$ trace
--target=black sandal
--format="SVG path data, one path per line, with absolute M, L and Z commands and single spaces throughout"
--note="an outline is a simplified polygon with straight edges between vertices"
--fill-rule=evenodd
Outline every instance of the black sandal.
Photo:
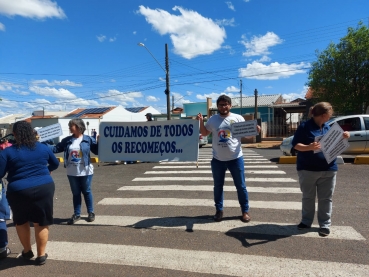
M 45 255 L 43 256 L 38 257 L 35 259 L 36 265 L 42 265 L 46 263 L 46 260 L 48 256 L 49 255 L 45 253 Z
M 22 251 L 22 257 L 27 260 L 29 260 L 34 257 L 34 254 L 32 250 L 29 250 L 29 251 L 25 253 Z

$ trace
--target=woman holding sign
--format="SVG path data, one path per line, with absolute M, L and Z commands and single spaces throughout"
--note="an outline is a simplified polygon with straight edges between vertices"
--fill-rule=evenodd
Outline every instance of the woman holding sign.
M 86 128 L 82 119 L 77 118 L 69 121 L 69 128 L 72 135 L 65 138 L 55 146 L 50 146 L 54 153 L 64 152 L 64 167 L 67 168 L 67 175 L 72 193 L 73 197 L 74 214 L 72 216 L 66 223 L 70 226 L 80 219 L 82 198 L 80 194 L 83 194 L 88 214 L 87 221 L 91 222 L 95 220 L 95 217 L 93 203 L 93 197 L 91 187 L 94 169 L 93 165 L 90 162 L 90 152 L 98 155 L 98 145 L 95 139 L 90 136 L 84 135 Z
M 302 219 L 299 225 L 297 226 L 299 230 L 308 229 L 312 225 L 315 213 L 315 199 L 317 194 L 318 202 L 318 222 L 320 227 L 319 231 L 319 235 L 324 236 L 328 236 L 330 232 L 332 208 L 332 198 L 336 182 L 337 166 L 336 159 L 328 164 L 323 154 L 320 150 L 320 143 L 316 141 L 316 137 L 322 136 L 327 133 L 330 128 L 327 122 L 333 114 L 332 106 L 327 102 L 319 102 L 311 110 L 312 118 L 300 124 L 293 138 L 292 144 L 298 152 L 297 159 L 297 169 L 299 178 L 300 188 L 302 192 Z M 349 132 L 344 132 L 343 137 L 347 139 L 350 135 Z

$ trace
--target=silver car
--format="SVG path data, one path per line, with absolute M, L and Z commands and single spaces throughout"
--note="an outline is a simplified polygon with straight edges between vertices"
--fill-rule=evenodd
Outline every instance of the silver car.
M 328 123 L 331 127 L 336 121 L 341 127 L 345 131 L 350 131 L 350 136 L 349 141 L 350 147 L 341 154 L 354 154 L 369 154 L 369 114 L 361 114 L 359 115 L 353 115 L 336 117 L 331 119 Z M 293 135 L 292 137 L 285 138 L 280 146 L 280 148 L 284 155 L 291 156 L 295 156 L 297 152 L 292 146 Z
M 207 136 L 204 136 L 200 134 L 199 137 L 199 148 L 200 148 L 207 144 L 208 143 L 208 139 Z

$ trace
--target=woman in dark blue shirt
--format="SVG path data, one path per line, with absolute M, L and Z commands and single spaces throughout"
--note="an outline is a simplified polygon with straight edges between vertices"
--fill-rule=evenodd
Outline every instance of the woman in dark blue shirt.
M 12 210 L 13 214 L 13 219 L 17 232 L 18 236 L 23 247 L 22 256 L 26 259 L 31 259 L 34 255 L 31 248 L 30 233 L 30 226 L 29 222 L 33 222 L 34 226 L 37 252 L 36 264 L 40 265 L 45 263 L 47 256 L 45 250 L 49 232 L 49 225 L 53 225 L 53 199 L 55 188 L 50 172 L 58 168 L 59 163 L 55 156 L 47 146 L 38 142 L 30 124 L 25 121 L 19 121 L 14 124 L 13 128 L 13 132 L 16 142 L 13 146 L 7 148 L 0 153 L 0 178 L 2 178 L 8 173 L 7 199 Z
M 332 208 L 332 198 L 336 182 L 337 165 L 335 160 L 328 164 L 323 154 L 320 150 L 320 143 L 315 141 L 315 138 L 324 135 L 330 128 L 327 122 L 333 114 L 332 106 L 326 102 L 320 102 L 315 105 L 311 111 L 312 118 L 305 122 L 301 123 L 296 132 L 293 139 L 292 144 L 298 152 L 297 159 L 297 169 L 299 178 L 300 188 L 302 192 L 302 222 L 298 225 L 298 229 L 306 229 L 310 228 L 313 222 L 315 213 L 315 199 L 317 194 L 318 202 L 318 221 L 320 228 L 318 233 L 322 236 L 328 236 L 330 232 Z M 343 137 L 349 139 L 349 132 L 344 132 Z

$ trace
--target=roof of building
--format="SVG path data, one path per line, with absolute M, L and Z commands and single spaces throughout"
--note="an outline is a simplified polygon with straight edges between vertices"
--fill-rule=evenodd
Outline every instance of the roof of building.
M 64 117 L 69 118 L 99 118 L 110 111 L 114 109 L 116 107 L 104 107 L 102 108 L 87 108 L 89 109 L 84 108 L 80 108 L 73 111 L 64 116 Z
M 26 115 L 22 114 L 13 114 L 5 116 L 1 118 L 0 119 L 0 124 L 10 124 L 14 123 L 18 120 L 21 119 L 26 118 Z
M 143 111 L 149 107 L 131 107 L 129 108 L 125 108 L 126 110 L 131 112 L 134 113 L 138 113 Z

